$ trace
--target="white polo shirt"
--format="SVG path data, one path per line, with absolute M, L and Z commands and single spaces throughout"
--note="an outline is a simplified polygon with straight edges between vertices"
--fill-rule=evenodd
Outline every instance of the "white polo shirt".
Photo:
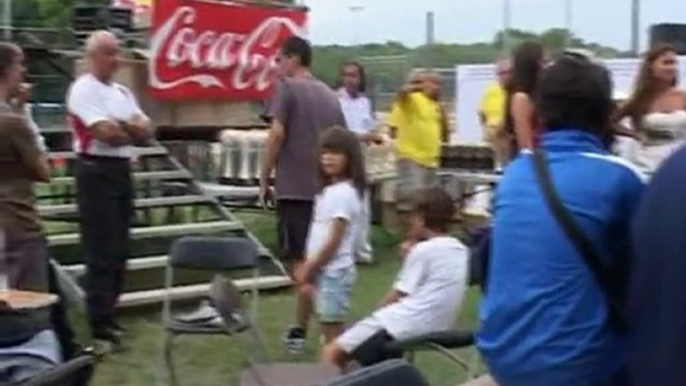
M 342 88 L 337 92 L 342 111 L 344 115 L 348 129 L 359 135 L 368 133 L 374 129 L 375 123 L 372 113 L 372 109 L 370 100 L 362 94 L 359 95 L 355 98 L 351 97 L 347 91 Z
M 72 84 L 67 96 L 67 106 L 70 124 L 74 133 L 74 150 L 78 153 L 99 156 L 125 158 L 130 158 L 133 154 L 133 146 L 111 146 L 94 138 L 89 129 L 96 123 L 108 120 L 129 121 L 136 114 L 144 115 L 132 93 L 124 86 L 115 82 L 103 83 L 90 73 L 81 76 Z

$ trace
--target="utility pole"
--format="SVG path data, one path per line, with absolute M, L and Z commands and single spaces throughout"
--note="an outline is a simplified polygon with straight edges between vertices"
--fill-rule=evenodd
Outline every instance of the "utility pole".
M 3 37 L 6 41 L 10 41 L 12 37 L 12 0 L 3 0 Z
M 435 44 L 435 16 L 434 12 L 430 12 L 432 11 L 426 13 L 426 45 L 429 46 Z
M 638 56 L 640 52 L 640 35 L 641 31 L 640 22 L 640 0 L 632 0 L 631 7 L 631 29 L 632 33 L 631 40 L 631 49 L 634 55 Z
M 503 53 L 506 57 L 509 55 L 511 47 L 510 35 L 511 23 L 511 0 L 503 0 L 503 24 L 502 29 L 503 49 Z
M 568 49 L 572 44 L 573 32 L 573 0 L 565 0 L 565 28 L 567 32 L 566 38 L 565 45 Z

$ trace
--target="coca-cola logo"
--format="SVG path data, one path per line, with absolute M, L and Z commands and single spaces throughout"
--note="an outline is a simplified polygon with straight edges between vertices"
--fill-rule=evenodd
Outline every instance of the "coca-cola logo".
M 203 28 L 196 9 L 190 6 L 179 6 L 155 31 L 151 38 L 151 59 L 149 63 L 149 83 L 152 88 L 158 90 L 170 90 L 186 84 L 193 83 L 205 88 L 229 89 L 239 91 L 251 89 L 261 93 L 272 85 L 277 67 L 280 38 L 286 35 L 300 35 L 304 32 L 302 27 L 288 17 L 276 16 L 266 18 L 249 33 L 226 32 Z M 188 71 L 172 71 L 180 68 L 188 68 Z M 169 76 L 170 72 L 176 75 Z

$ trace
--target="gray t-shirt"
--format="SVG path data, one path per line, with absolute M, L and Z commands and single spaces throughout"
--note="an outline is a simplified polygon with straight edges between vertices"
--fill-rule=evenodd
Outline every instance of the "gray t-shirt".
M 319 185 L 317 181 L 318 158 L 316 153 L 319 139 L 319 133 L 328 128 L 336 125 L 346 127 L 345 119 L 340 106 L 337 95 L 327 85 L 310 75 L 284 79 L 278 84 L 276 93 L 271 101 L 268 115 L 278 120 L 285 126 L 285 139 L 280 153 L 277 160 L 276 171 L 276 197 L 281 200 L 304 200 L 311 201 L 319 190 Z

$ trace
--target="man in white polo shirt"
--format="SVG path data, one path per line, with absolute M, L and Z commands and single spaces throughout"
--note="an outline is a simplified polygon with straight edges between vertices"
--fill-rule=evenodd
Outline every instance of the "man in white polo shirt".
M 67 105 L 70 122 L 74 135 L 74 149 L 78 155 L 76 178 L 82 248 L 87 269 L 85 286 L 89 319 L 94 339 L 106 347 L 119 346 L 123 331 L 115 317 L 115 306 L 121 293 L 129 251 L 129 237 L 130 219 L 134 194 L 130 166 L 134 144 L 143 144 L 149 141 L 153 135 L 149 119 L 139 107 L 133 94 L 124 86 L 114 82 L 113 78 L 119 66 L 121 50 L 117 37 L 106 31 L 96 31 L 87 39 L 86 48 L 88 72 L 80 76 L 71 86 L 67 96 Z
M 353 60 L 342 64 L 338 84 L 339 88 L 337 92 L 346 123 L 348 129 L 356 134 L 361 141 L 368 143 L 380 141 L 380 137 L 374 132 L 376 122 L 373 116 L 372 106 L 369 98 L 365 95 L 366 87 L 366 76 L 363 65 Z M 373 263 L 373 253 L 369 238 L 371 222 L 371 204 L 367 195 L 365 209 L 360 219 L 359 232 L 356 243 L 356 260 L 360 263 Z

